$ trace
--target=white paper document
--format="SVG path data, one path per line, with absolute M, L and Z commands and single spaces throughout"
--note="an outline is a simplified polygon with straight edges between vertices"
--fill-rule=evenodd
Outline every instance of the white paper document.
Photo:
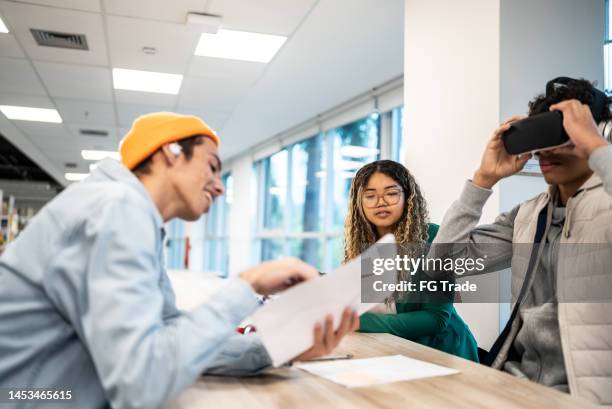
M 323 322 L 325 316 L 329 314 L 333 316 L 335 327 L 339 325 L 344 308 L 351 307 L 361 315 L 377 304 L 361 304 L 361 257 L 371 258 L 382 257 L 386 254 L 395 252 L 395 241 L 393 236 L 389 234 L 383 237 L 378 243 L 392 245 L 390 246 L 372 246 L 363 254 L 324 276 L 302 283 L 285 291 L 276 299 L 272 300 L 256 311 L 249 320 L 256 328 L 270 356 L 275 367 L 280 366 L 311 347 L 313 343 L 313 330 L 316 322 Z
M 323 362 L 304 363 L 296 365 L 296 367 L 349 388 L 370 386 L 401 381 L 413 380 L 432 377 L 449 375 L 459 373 L 457 370 L 440 366 L 426 362 L 417 360 L 400 355 L 361 359 L 342 360 Z

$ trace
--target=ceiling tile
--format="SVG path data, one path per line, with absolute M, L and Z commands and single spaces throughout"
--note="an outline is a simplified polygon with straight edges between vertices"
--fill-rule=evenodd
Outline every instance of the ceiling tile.
M 211 77 L 218 78 L 231 78 L 239 81 L 252 82 L 256 81 L 263 73 L 267 65 L 262 63 L 241 61 L 197 56 L 194 57 L 189 66 L 188 73 L 189 76 Z
M 230 79 L 216 78 L 205 78 L 187 77 L 184 81 L 179 100 L 179 106 L 186 107 L 212 107 L 219 110 L 232 110 L 246 94 L 250 86 Z
M 115 126 L 116 124 L 114 108 L 112 104 L 88 101 L 58 99 L 54 99 L 61 116 L 66 123 L 78 123 L 90 126 L 95 125 Z
M 72 134 L 75 138 L 76 144 L 79 150 L 85 149 L 92 150 L 117 150 L 118 146 L 117 129 L 109 127 L 107 128 L 95 128 L 98 129 L 103 129 L 109 132 L 109 137 L 98 137 L 84 136 L 79 134 L 79 130 L 81 126 L 76 125 L 74 126 L 69 126 Z
M 55 150 L 49 151 L 48 149 L 45 153 L 48 158 L 54 163 L 56 167 L 64 172 L 77 173 L 89 173 L 89 161 L 86 161 L 81 157 L 80 152 L 76 147 L 71 147 L 70 149 L 62 150 Z M 77 164 L 77 168 L 66 168 L 65 165 L 67 163 L 73 163 Z
M 160 106 L 144 105 L 124 104 L 118 103 L 117 107 L 119 118 L 119 122 L 121 127 L 130 128 L 134 120 L 139 116 L 150 113 L 164 111 L 171 111 L 173 107 L 171 106 Z
M 31 58 L 37 60 L 108 66 L 104 36 L 104 32 L 101 14 L 20 3 L 4 1 L 0 1 L 0 9 L 26 53 Z M 79 34 L 86 35 L 89 50 L 73 50 L 54 47 L 38 46 L 30 30 L 31 28 Z
M 12 105 L 29 107 L 42 108 L 48 108 L 52 109 L 56 107 L 55 106 L 52 100 L 47 97 L 40 96 L 36 96 L 20 94 L 13 94 L 1 92 L 0 95 L 0 105 Z
M 117 102 L 126 104 L 143 105 L 170 106 L 174 106 L 178 99 L 177 95 L 162 94 L 158 93 L 141 92 L 137 91 L 115 90 L 115 97 Z
M 45 123 L 26 121 L 15 121 L 19 129 L 29 136 L 39 135 L 48 138 L 58 138 L 71 137 L 65 126 L 63 124 Z
M 15 38 L 12 34 L 0 33 L 0 57 L 4 57 L 25 58 L 24 54 L 21 50 Z
M 98 143 L 104 145 L 113 145 L 116 149 L 117 134 L 117 128 L 113 126 L 94 125 L 85 123 L 81 124 L 68 124 L 66 125 L 72 135 L 77 139 L 84 142 L 88 145 L 92 145 Z M 90 136 L 81 134 L 81 130 L 88 130 L 105 131 L 109 134 L 106 136 Z
M 17 0 L 15 1 L 26 3 L 35 4 L 53 7 L 79 10 L 96 12 L 100 12 L 100 0 Z
M 41 150 L 45 154 L 56 151 L 70 151 L 73 147 L 75 143 L 75 139 L 67 130 L 63 124 L 51 124 L 23 121 L 13 121 L 22 132 L 28 136 L 30 140 L 36 144 Z
M 199 117 L 203 120 L 210 126 L 217 131 L 223 128 L 225 123 L 229 118 L 232 112 L 225 111 L 221 111 L 213 109 L 197 108 L 182 107 L 178 107 L 176 112 L 187 115 L 194 115 Z
M 185 0 L 159 1 L 154 3 L 149 0 L 104 0 L 105 10 L 108 14 L 111 14 L 164 21 L 169 21 L 179 23 L 185 23 L 187 12 L 204 12 L 203 7 L 207 0 Z
M 32 95 L 47 96 L 46 92 L 36 74 L 29 61 L 24 59 L 4 58 L 0 58 L 0 71 L 3 75 L 0 75 L 0 93 L 15 93 Z
M 168 23 L 132 18 L 109 16 L 107 19 L 111 57 L 113 67 L 143 70 L 177 74 L 183 74 L 189 61 L 192 57 L 199 38 L 200 32 L 192 27 L 182 24 Z M 155 55 L 149 55 L 142 52 L 143 47 L 154 47 L 156 51 Z
M 82 99 L 106 102 L 112 102 L 111 71 L 107 68 L 44 62 L 36 62 L 35 60 L 34 64 L 47 89 L 51 97 Z
M 206 12 L 223 16 L 223 28 L 244 31 L 249 31 L 261 33 L 283 35 L 288 36 L 296 29 L 302 20 L 317 1 L 318 0 L 260 0 L 256 1 L 248 0 L 225 0 L 221 1 L 212 1 L 211 5 Z

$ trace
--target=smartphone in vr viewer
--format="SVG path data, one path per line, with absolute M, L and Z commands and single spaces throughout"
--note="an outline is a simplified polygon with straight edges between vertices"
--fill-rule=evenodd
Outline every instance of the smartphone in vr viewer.
M 502 140 L 507 152 L 514 155 L 528 153 L 556 148 L 570 143 L 570 140 L 563 126 L 563 116 L 561 112 L 557 111 L 551 111 L 537 114 L 519 121 L 512 123 L 511 128 L 502 135 Z

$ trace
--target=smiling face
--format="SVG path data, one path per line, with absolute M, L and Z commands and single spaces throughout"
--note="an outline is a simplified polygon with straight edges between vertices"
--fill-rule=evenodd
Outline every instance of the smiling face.
M 580 158 L 573 154 L 564 152 L 559 149 L 553 149 L 548 151 L 540 152 L 538 156 L 540 167 L 545 179 L 548 184 L 563 186 L 577 184 L 579 186 L 591 176 L 592 172 L 588 164 L 588 160 Z
M 221 179 L 221 162 L 218 156 L 217 145 L 210 139 L 204 136 L 203 143 L 193 146 L 193 154 L 189 160 L 181 152 L 172 168 L 171 177 L 171 184 L 176 195 L 176 217 L 190 221 L 196 220 L 210 209 L 214 199 L 224 193 L 224 189 Z
M 376 172 L 372 174 L 363 190 L 361 201 L 363 212 L 367 220 L 375 226 L 380 235 L 382 233 L 390 232 L 403 215 L 405 200 L 404 193 L 399 183 L 389 176 L 380 172 Z

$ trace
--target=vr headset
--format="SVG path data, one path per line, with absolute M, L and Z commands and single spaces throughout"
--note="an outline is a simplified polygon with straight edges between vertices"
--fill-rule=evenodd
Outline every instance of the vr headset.
M 563 115 L 559 110 L 537 114 L 513 123 L 508 131 L 503 134 L 502 138 L 506 151 L 511 154 L 536 153 L 540 151 L 552 149 L 572 143 L 563 126 Z M 607 95 L 603 92 L 594 88 L 592 101 L 589 106 L 600 132 L 608 141 L 612 143 L 612 120 L 602 121 L 602 112 L 608 108 L 609 101 Z M 559 77 L 548 82 L 546 88 L 546 96 L 550 96 L 558 87 L 565 87 L 575 80 L 567 77 Z

